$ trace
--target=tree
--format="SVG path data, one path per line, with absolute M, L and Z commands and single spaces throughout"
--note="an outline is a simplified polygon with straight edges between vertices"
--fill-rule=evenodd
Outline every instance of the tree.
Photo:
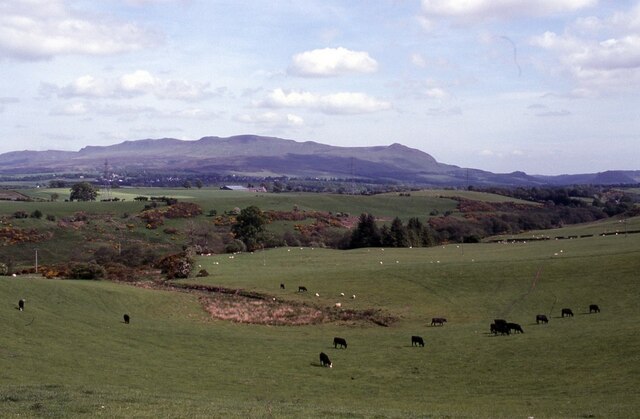
M 247 247 L 247 250 L 252 251 L 260 248 L 259 244 L 263 238 L 264 226 L 267 221 L 262 211 L 256 206 L 249 206 L 249 207 L 242 209 L 236 218 L 236 222 L 232 227 L 232 231 L 236 238 L 244 242 Z
M 49 183 L 49 188 L 63 188 L 67 187 L 67 183 L 61 180 L 51 180 Z
M 350 248 L 373 247 L 377 247 L 381 245 L 381 234 L 375 222 L 374 215 L 362 213 L 358 223 L 351 236 Z
M 203 183 L 201 179 L 196 179 L 195 182 L 195 186 L 199 189 L 201 189 L 203 187 Z
M 76 201 L 95 201 L 98 194 L 98 190 L 91 184 L 87 182 L 81 182 L 73 185 L 71 189 L 70 201 L 78 200 Z
M 409 238 L 407 230 L 400 219 L 397 216 L 393 221 L 390 228 L 390 234 L 392 241 L 390 246 L 395 247 L 409 247 L 410 245 Z
M 57 193 L 51 193 L 50 196 L 50 200 L 55 202 L 56 201 L 59 199 L 59 194 Z

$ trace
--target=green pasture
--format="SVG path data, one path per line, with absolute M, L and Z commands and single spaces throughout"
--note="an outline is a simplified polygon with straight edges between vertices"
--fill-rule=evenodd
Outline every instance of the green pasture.
M 504 235 L 492 237 L 489 240 L 495 240 L 524 239 L 531 238 L 535 239 L 546 238 L 554 239 L 557 237 L 562 237 L 567 238 L 571 236 L 608 235 L 620 235 L 624 236 L 630 232 L 634 233 L 640 230 L 640 217 L 633 217 L 627 218 L 618 216 L 594 222 L 570 225 L 558 229 L 534 230 L 514 235 Z
M 457 203 L 448 197 L 443 197 L 436 191 L 428 193 L 414 193 L 409 197 L 396 194 L 383 194 L 370 196 L 306 193 L 257 193 L 241 191 L 229 191 L 211 188 L 192 189 L 176 188 L 119 188 L 110 190 L 111 198 L 119 198 L 125 202 L 91 202 L 85 203 L 77 202 L 0 202 L 0 213 L 8 212 L 15 208 L 39 209 L 46 212 L 43 208 L 71 208 L 70 203 L 80 210 L 92 210 L 98 212 L 122 212 L 144 207 L 144 203 L 134 202 L 134 198 L 140 196 L 152 197 L 167 196 L 201 205 L 205 214 L 214 209 L 219 213 L 255 205 L 264 210 L 272 210 L 291 211 L 295 206 L 300 210 L 342 212 L 357 216 L 363 213 L 371 213 L 380 217 L 392 217 L 399 216 L 407 219 L 413 217 L 427 218 L 432 210 L 442 212 L 455 210 Z M 59 195 L 59 201 L 69 198 L 69 189 L 41 189 L 20 191 L 32 197 L 48 200 L 53 192 Z M 498 195 L 480 194 L 477 199 L 497 200 L 501 199 Z M 102 190 L 97 200 L 106 198 Z M 460 191 L 462 195 L 469 192 Z
M 261 292 L 281 300 L 302 301 L 318 306 L 363 309 L 380 308 L 398 320 L 389 327 L 350 322 L 303 326 L 267 326 L 240 324 L 209 319 L 194 294 L 144 289 L 107 282 L 46 280 L 34 277 L 0 278 L 0 324 L 0 417 L 335 417 L 624 418 L 635 417 L 640 408 L 640 313 L 638 308 L 640 257 L 640 235 L 613 236 L 573 240 L 459 245 L 421 249 L 362 249 L 349 251 L 303 248 L 283 248 L 247 254 L 204 256 L 197 260 L 211 275 L 190 282 L 226 286 Z M 498 316 L 522 324 L 525 334 L 493 337 L 488 332 L 490 322 Z M 319 367 L 318 352 L 327 352 L 334 364 L 332 369 Z M 334 335 L 347 338 L 349 349 L 334 349 L 331 344 Z M 450 321 L 441 328 L 428 325 L 432 316 L 444 316 Z M 424 336 L 425 348 L 411 347 L 410 335 Z M 573 308 L 574 318 L 558 318 L 562 307 Z M 535 325 L 537 313 L 549 315 L 548 325 Z M 603 312 L 588 315 L 588 304 L 599 304 Z M 26 298 L 26 311 L 15 309 L 19 298 Z M 133 320 L 128 326 L 120 321 L 125 311 Z M 306 285 L 308 293 L 297 293 L 297 285 Z

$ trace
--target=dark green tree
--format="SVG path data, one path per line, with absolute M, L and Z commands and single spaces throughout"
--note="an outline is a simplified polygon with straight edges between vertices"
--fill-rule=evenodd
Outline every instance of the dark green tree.
M 378 247 L 382 244 L 380 231 L 375 222 L 374 215 L 363 213 L 359 218 L 358 224 L 352 233 L 350 245 L 351 248 L 372 247 Z
M 97 197 L 98 193 L 98 189 L 88 182 L 82 182 L 74 184 L 71 188 L 70 201 L 95 201 Z
M 249 206 L 249 207 L 242 209 L 236 218 L 236 222 L 232 227 L 232 233 L 247 246 L 247 250 L 252 251 L 258 249 L 264 237 L 264 226 L 267 221 L 262 211 L 256 206 Z
M 390 246 L 395 247 L 409 247 L 410 245 L 408 233 L 406 228 L 397 216 L 392 222 L 390 229 L 390 235 L 392 240 Z
M 196 179 L 195 182 L 195 186 L 199 189 L 200 189 L 204 186 L 202 180 L 200 179 Z

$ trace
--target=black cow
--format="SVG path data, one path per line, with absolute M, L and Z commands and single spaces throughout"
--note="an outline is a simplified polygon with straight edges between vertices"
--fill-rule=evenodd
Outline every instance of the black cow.
M 499 333 L 502 335 L 510 335 L 510 330 L 506 322 L 502 323 L 503 322 L 500 322 L 496 323 L 492 323 L 490 326 L 490 332 L 496 335 Z
M 347 348 L 347 344 L 346 339 L 339 337 L 334 337 L 333 342 L 334 348 L 337 348 L 339 344 L 341 348 Z
M 542 314 L 538 314 L 537 316 L 536 314 L 536 324 L 543 323 L 548 323 L 548 319 L 546 315 Z
M 598 305 L 596 304 L 591 304 L 589 307 L 589 313 L 596 312 L 594 313 L 599 313 L 600 311 L 600 309 Z
M 298 288 L 298 292 L 306 292 L 307 290 L 308 289 L 304 286 L 299 286 Z
M 321 352 L 319 356 L 321 365 L 324 367 L 327 367 L 332 368 L 332 363 L 329 358 L 325 353 Z
M 424 347 L 424 341 L 422 337 L 418 336 L 412 336 L 411 339 L 412 346 L 419 346 Z
M 497 324 L 507 324 L 507 321 L 504 319 L 494 319 L 494 323 Z
M 443 326 L 446 321 L 447 323 L 447 319 L 446 318 L 442 318 L 436 317 L 437 318 L 432 318 L 431 326 L 435 326 L 438 325 Z
M 283 283 L 280 284 L 280 289 L 285 289 L 285 284 Z
M 561 317 L 565 317 L 566 316 L 571 317 L 575 316 L 570 308 L 563 308 L 561 311 Z
M 130 322 L 130 316 L 128 314 L 124 314 L 123 319 L 125 324 L 129 324 Z
M 18 303 L 18 308 L 20 311 L 24 311 L 25 304 L 25 300 L 24 299 L 20 299 Z
M 524 333 L 523 329 L 522 328 L 519 324 L 510 322 L 506 324 L 508 326 L 510 331 L 514 331 L 514 333 Z

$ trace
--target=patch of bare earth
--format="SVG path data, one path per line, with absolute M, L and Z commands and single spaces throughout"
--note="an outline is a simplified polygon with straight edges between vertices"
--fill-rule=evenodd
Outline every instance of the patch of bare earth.
M 356 310 L 333 307 L 321 307 L 300 302 L 286 301 L 264 294 L 236 289 L 211 286 L 184 284 L 167 285 L 148 282 L 137 286 L 173 291 L 195 293 L 206 312 L 216 319 L 244 323 L 270 325 L 309 325 L 330 322 L 345 322 L 352 325 L 371 323 L 386 327 L 391 325 L 398 319 L 379 309 Z
M 201 296 L 199 299 L 205 309 L 213 318 L 243 323 L 278 325 L 301 325 L 321 323 L 327 319 L 322 310 L 312 307 L 264 299 L 253 299 L 238 295 L 218 295 L 213 297 Z

